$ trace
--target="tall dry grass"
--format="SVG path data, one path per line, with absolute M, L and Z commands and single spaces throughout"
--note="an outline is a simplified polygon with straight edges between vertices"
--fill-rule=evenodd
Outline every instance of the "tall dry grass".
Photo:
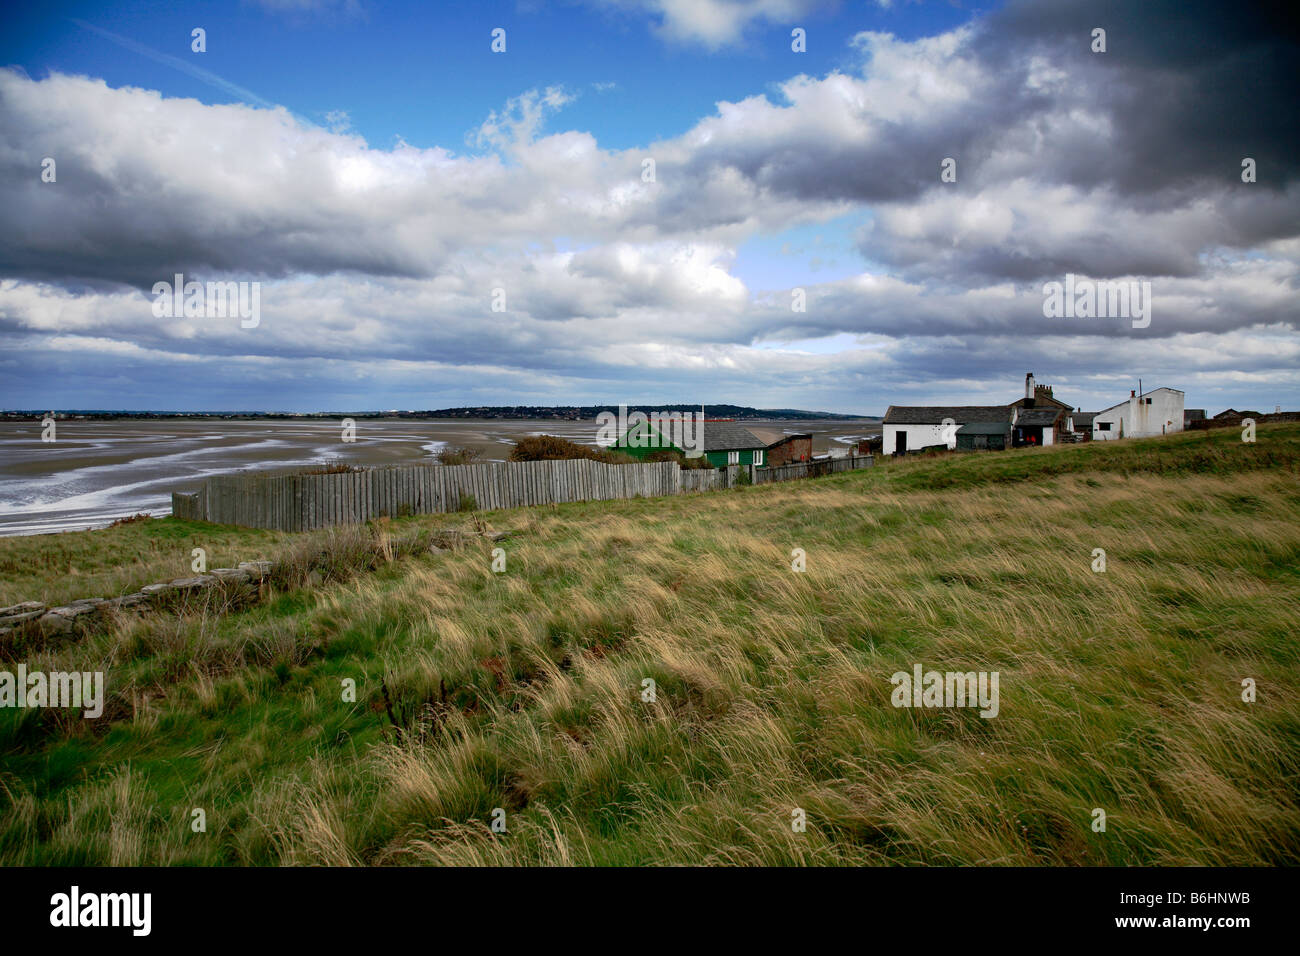
M 1004 459 L 909 462 L 891 470 L 658 501 L 624 501 L 505 513 L 493 521 L 523 532 L 507 544 L 507 573 L 493 574 L 489 542 L 446 553 L 406 555 L 304 588 L 308 575 L 288 576 L 269 602 L 219 621 L 177 620 L 175 634 L 126 630 L 52 653 L 47 664 L 106 659 L 133 692 L 108 733 L 24 725 L 7 731 L 0 861 L 19 862 L 512 865 L 857 865 L 861 864 L 1260 865 L 1300 860 L 1300 656 L 1294 626 L 1300 618 L 1300 493 L 1289 465 L 1188 475 L 1176 457 L 1125 472 L 1119 457 L 1091 470 L 1059 466 L 1064 448 Z M 969 709 L 895 709 L 889 675 L 918 663 L 928 669 L 1000 672 L 1000 715 L 987 721 Z M 209 833 L 189 833 L 185 810 L 209 806 Z M 998 470 L 1027 467 L 1046 462 L 1039 479 L 1008 481 Z M 1242 701 L 1242 679 L 1256 680 L 1258 700 Z M 806 553 L 806 573 L 790 570 L 794 548 Z M 1095 548 L 1106 550 L 1106 573 L 1091 570 Z M 970 479 L 953 487 L 942 472 L 956 467 Z M 1094 809 L 1106 811 L 1106 832 L 1093 831 Z M 346 679 L 356 680 L 355 702 L 339 692 Z M 796 809 L 806 814 L 806 832 L 791 828 Z M 1137 462 L 1155 453 L 1130 442 Z M 491 828 L 500 809 L 507 832 Z

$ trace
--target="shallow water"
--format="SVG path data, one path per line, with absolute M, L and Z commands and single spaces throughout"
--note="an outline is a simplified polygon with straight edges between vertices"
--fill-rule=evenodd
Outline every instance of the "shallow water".
M 430 463 L 443 445 L 476 447 L 487 461 L 505 461 L 513 442 L 526 435 L 551 434 L 594 446 L 598 428 L 594 422 L 538 421 L 455 421 L 357 420 L 355 442 L 343 442 L 340 420 L 177 420 L 57 421 L 56 442 L 42 443 L 40 422 L 0 422 L 0 535 L 29 534 L 97 527 L 136 513 L 169 514 L 171 492 L 194 490 L 203 478 L 213 474 L 304 467 L 332 460 L 361 465 Z M 850 438 L 880 431 L 878 426 L 840 421 L 749 423 L 766 433 L 812 433 L 815 454 L 846 444 Z

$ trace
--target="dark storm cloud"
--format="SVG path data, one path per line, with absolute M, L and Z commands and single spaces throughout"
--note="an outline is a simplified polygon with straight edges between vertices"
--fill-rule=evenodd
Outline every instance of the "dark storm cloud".
M 1107 180 L 1126 193 L 1149 193 L 1239 180 L 1241 158 L 1251 156 L 1259 162 L 1264 189 L 1283 189 L 1300 179 L 1300 112 L 1294 108 L 1300 85 L 1300 32 L 1294 3 L 1225 3 L 1220 0 L 1062 0 L 1052 3 L 1014 1 L 987 17 L 972 45 L 986 63 L 1023 63 L 1027 52 L 1052 56 L 1089 88 L 1092 99 L 1115 120 L 1118 149 L 1108 157 L 1095 156 Z M 1099 26 L 1107 31 L 1106 53 L 1091 53 L 1091 31 Z M 1104 180 L 1077 178 L 1074 183 L 1089 187 Z
M 549 395 L 552 400 L 684 398 L 704 387 L 710 400 L 881 410 L 888 400 L 992 400 L 1028 368 L 1074 387 L 1086 406 L 1125 393 L 1134 367 L 1175 386 L 1229 375 L 1299 391 L 1294 326 L 1299 319 L 1300 181 L 1295 169 L 1294 34 L 1194 5 L 1016 3 L 950 33 L 908 42 L 880 33 L 855 37 L 860 70 L 787 80 L 777 93 L 724 103 L 680 136 L 633 151 L 605 151 L 588 132 L 539 133 L 544 117 L 568 101 L 560 90 L 527 91 L 483 123 L 483 156 L 407 147 L 376 150 L 354 136 L 300 126 L 286 111 L 203 104 L 60 74 L 37 81 L 0 69 L 0 332 L 25 359 L 5 364 L 7 395 L 40 391 L 40 370 L 104 365 L 96 381 L 176 394 L 176 408 L 214 383 L 259 396 L 285 386 L 315 396 L 388 388 L 418 396 L 424 379 L 468 396 Z M 857 246 L 868 261 L 861 276 L 821 284 L 806 270 L 808 311 L 792 312 L 790 289 L 747 288 L 736 276 L 763 274 L 746 256 L 746 240 L 860 213 Z M 178 271 L 197 279 L 262 277 L 262 324 L 252 331 L 221 321 L 154 319 L 148 292 Z M 1040 286 L 1067 274 L 1150 279 L 1155 302 L 1149 329 L 1118 319 L 1046 319 Z M 1258 159 L 1259 183 L 1240 182 L 1240 159 Z M 1108 53 L 1088 51 L 1093 26 L 1107 29 Z M 940 160 L 957 158 L 958 182 L 940 183 Z M 39 181 L 45 155 L 58 159 L 58 183 Z M 853 339 L 840 354 L 810 340 Z M 505 290 L 506 312 L 490 310 L 494 289 Z M 657 161 L 655 182 L 641 178 L 646 156 Z
M 892 228 L 888 215 L 862 242 L 862 254 L 919 280 L 960 283 L 1001 277 L 1022 280 L 1060 273 L 1193 275 L 1207 246 L 1245 247 L 1295 235 L 1300 215 L 1300 112 L 1292 108 L 1300 47 L 1278 20 L 1226 12 L 1211 4 L 1133 3 L 1017 3 L 954 33 L 907 43 L 876 33 L 855 39 L 864 59 L 861 74 L 795 78 L 783 84 L 778 103 L 762 96 L 727 104 L 676 140 L 650 145 L 659 163 L 659 182 L 638 192 L 641 153 L 606 153 L 585 133 L 534 139 L 544 114 L 568 101 L 558 90 L 525 93 L 483 128 L 512 158 L 457 157 L 440 150 L 372 150 L 355 137 L 299 128 L 285 111 L 214 107 L 57 75 L 38 84 L 7 71 L 0 74 L 0 198 L 16 227 L 0 235 L 0 274 L 45 281 L 114 280 L 143 289 L 178 270 L 266 276 L 344 272 L 403 277 L 439 275 L 453 251 L 467 246 L 525 244 L 558 233 L 599 241 L 729 236 L 781 228 L 863 204 L 906 209 L 965 199 L 925 230 Z M 980 202 L 1019 216 L 1014 242 L 953 243 L 953 220 L 980 215 Z M 1113 227 L 1125 214 L 1189 210 L 1200 201 L 1223 211 L 1214 221 L 1168 222 L 1158 238 Z M 1038 210 L 1065 217 L 1045 194 L 1054 187 L 1071 187 L 1056 203 L 1111 208 L 1084 228 L 1062 236 L 1032 219 Z M 38 169 L 45 154 L 59 161 L 59 183 L 40 183 Z M 1259 183 L 1240 183 L 1240 161 L 1247 154 L 1259 162 Z M 939 183 L 940 160 L 957 159 L 958 183 Z M 1093 26 L 1107 29 L 1107 53 L 1088 50 Z M 1004 192 L 1017 182 L 1033 186 L 1012 201 Z M 557 294 L 549 308 L 561 315 L 566 298 Z

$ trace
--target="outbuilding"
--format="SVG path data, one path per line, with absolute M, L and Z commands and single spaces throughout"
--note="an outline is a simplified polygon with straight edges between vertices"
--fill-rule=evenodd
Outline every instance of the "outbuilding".
M 1184 392 L 1176 389 L 1161 387 L 1139 395 L 1132 389 L 1128 400 L 1097 413 L 1093 420 L 1093 440 L 1109 440 L 1127 437 L 1149 437 L 1183 431 L 1184 425 Z
M 776 467 L 789 464 L 807 462 L 813 458 L 813 442 L 811 433 L 793 433 L 777 429 L 747 428 L 746 430 L 759 440 L 766 443 L 765 464 L 769 467 Z
M 1058 442 L 1067 410 L 1057 405 L 1050 405 L 1041 407 L 1018 408 L 1013 412 L 1012 429 L 1014 446 L 1050 446 Z
M 1004 450 L 1011 446 L 1011 424 L 1007 422 L 972 423 L 961 426 L 956 433 L 956 449 L 960 451 L 983 450 Z
M 971 424 L 1009 423 L 1011 419 L 1010 407 L 1006 405 L 992 406 L 894 406 L 890 405 L 883 420 L 883 454 L 901 454 L 935 446 L 956 448 L 956 433 L 961 426 Z

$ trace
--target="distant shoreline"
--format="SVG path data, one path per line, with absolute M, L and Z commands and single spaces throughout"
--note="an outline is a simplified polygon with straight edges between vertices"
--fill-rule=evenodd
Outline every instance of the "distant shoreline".
M 159 514 L 169 509 L 172 491 L 191 490 L 210 475 L 311 467 L 336 463 L 364 467 L 406 466 L 433 462 L 440 447 L 471 448 L 486 462 L 506 460 L 515 442 L 530 435 L 549 434 L 582 444 L 598 445 L 599 431 L 596 420 L 526 419 L 429 419 L 407 416 L 231 414 L 174 415 L 156 418 L 154 413 L 114 416 L 113 412 L 86 410 L 99 417 L 83 419 L 60 414 L 47 443 L 41 419 L 0 418 L 0 536 L 100 526 L 139 513 Z M 879 424 L 858 420 L 749 420 L 742 426 L 763 434 L 811 434 L 814 453 L 829 452 L 881 431 Z M 347 417 L 354 428 L 344 432 Z
M 593 422 L 601 411 L 617 411 L 597 406 L 570 409 L 561 407 L 528 409 L 487 408 L 410 411 L 359 412 L 351 411 L 301 413 L 232 411 L 226 412 L 126 411 L 59 409 L 41 411 L 19 410 L 0 412 L 0 421 L 40 421 L 48 414 L 53 414 L 57 420 L 90 420 L 113 421 L 154 420 L 222 420 L 245 421 L 270 420 L 312 421 L 348 418 L 372 420 L 451 421 L 542 421 Z M 706 416 L 744 421 L 821 422 L 832 421 L 880 423 L 881 416 L 789 411 L 766 411 L 757 409 L 713 410 L 705 404 Z M 669 406 L 628 406 L 628 411 L 673 411 L 686 409 Z

